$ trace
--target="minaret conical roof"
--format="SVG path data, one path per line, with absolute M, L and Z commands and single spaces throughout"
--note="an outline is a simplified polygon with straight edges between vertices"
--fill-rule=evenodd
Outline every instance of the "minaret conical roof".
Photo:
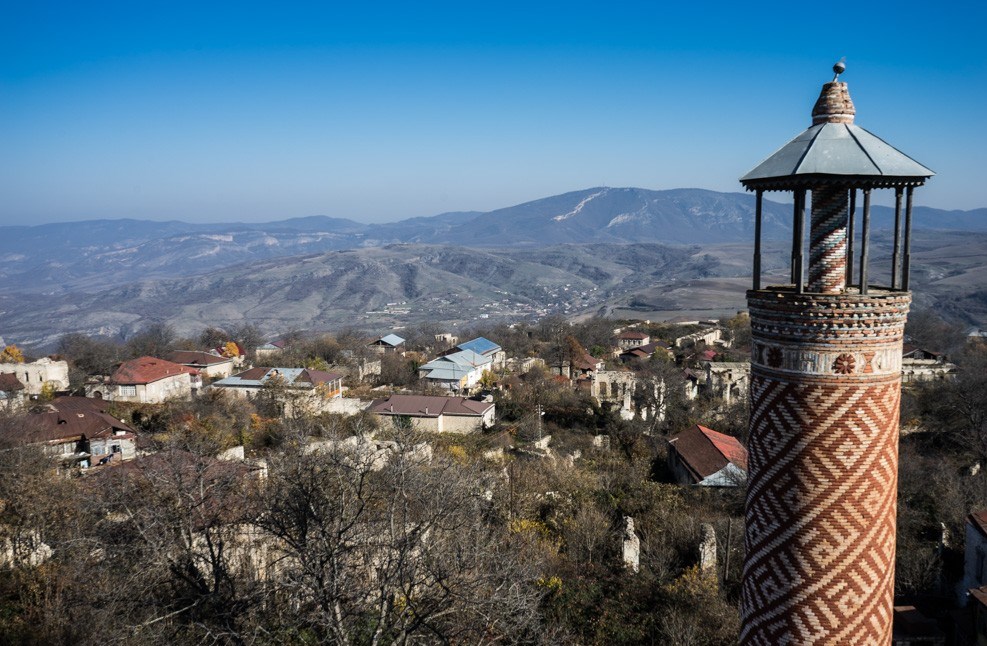
M 845 82 L 835 79 L 824 85 L 812 112 L 813 124 L 739 179 L 749 189 L 782 190 L 811 187 L 815 185 L 837 183 L 864 188 L 920 185 L 935 173 L 870 132 L 854 124 L 855 110 Z

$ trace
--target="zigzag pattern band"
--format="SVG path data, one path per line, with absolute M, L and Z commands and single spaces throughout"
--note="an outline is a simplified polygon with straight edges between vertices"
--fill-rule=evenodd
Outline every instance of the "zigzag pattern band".
M 848 209 L 848 195 L 846 189 L 834 188 L 813 190 L 810 235 L 810 254 L 809 277 L 807 291 L 819 293 L 837 293 L 843 290 L 846 284 L 846 244 Z

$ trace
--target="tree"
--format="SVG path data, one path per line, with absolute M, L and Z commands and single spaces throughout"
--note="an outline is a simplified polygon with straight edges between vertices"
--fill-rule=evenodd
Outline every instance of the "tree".
M 291 452 L 272 461 L 260 528 L 277 540 L 285 556 L 280 565 L 282 589 L 295 609 L 294 622 L 309 629 L 315 640 L 335 643 L 408 644 L 439 638 L 442 642 L 487 644 L 531 642 L 538 629 L 537 604 L 542 593 L 534 583 L 537 574 L 522 545 L 484 518 L 484 501 L 475 489 L 476 474 L 451 460 L 425 460 L 415 448 L 413 435 L 398 436 L 398 448 L 382 466 L 375 455 L 346 448 L 340 441 L 324 453 Z
M 206 348 L 213 348 L 220 347 L 230 339 L 230 335 L 222 329 L 215 327 L 207 327 L 201 332 L 198 340 L 201 347 Z
M 127 341 L 127 350 L 131 357 L 149 356 L 161 357 L 174 349 L 174 345 L 177 339 L 174 329 L 166 323 L 152 323 L 144 328 L 136 335 Z
M 2 351 L 0 351 L 0 363 L 25 363 L 25 358 L 23 352 L 15 345 L 11 344 L 4 347 Z

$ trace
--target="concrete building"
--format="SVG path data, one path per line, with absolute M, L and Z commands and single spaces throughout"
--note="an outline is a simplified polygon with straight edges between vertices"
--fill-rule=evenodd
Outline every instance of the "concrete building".
M 911 298 L 908 293 L 912 192 L 935 173 L 853 123 L 855 110 L 845 83 L 837 81 L 845 66 L 834 66 L 837 76 L 824 86 L 812 112 L 812 125 L 739 180 L 755 194 L 754 282 L 747 296 L 752 328 L 748 488 L 746 500 L 746 556 L 741 595 L 741 644 L 891 644 L 892 637 L 896 527 L 896 495 L 903 330 Z M 762 199 L 764 191 L 791 191 L 794 196 L 790 284 L 761 288 Z M 894 189 L 896 218 L 890 285 L 878 287 L 867 282 L 871 191 L 884 188 Z M 858 191 L 863 193 L 859 274 L 854 274 L 855 207 Z M 806 193 L 812 193 L 807 280 L 804 264 Z
M 718 399 L 728 406 L 737 401 L 741 401 L 748 396 L 748 391 L 750 371 L 750 362 L 723 362 L 709 361 L 705 363 L 706 383 L 706 389 L 709 396 Z

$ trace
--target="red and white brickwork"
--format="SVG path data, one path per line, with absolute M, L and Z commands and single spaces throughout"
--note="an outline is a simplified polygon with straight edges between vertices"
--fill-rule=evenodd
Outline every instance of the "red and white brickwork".
M 787 287 L 748 292 L 753 337 L 746 543 L 747 553 L 742 594 L 742 644 L 889 644 L 892 622 L 901 343 L 910 297 L 909 293 L 872 291 L 869 295 L 834 293 L 797 294 Z

